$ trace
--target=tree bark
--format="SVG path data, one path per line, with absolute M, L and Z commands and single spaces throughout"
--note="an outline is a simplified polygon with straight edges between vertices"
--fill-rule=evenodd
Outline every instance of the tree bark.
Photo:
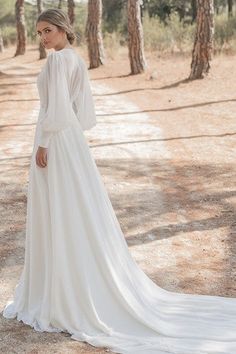
M 143 72 L 146 68 L 146 62 L 144 54 L 144 48 L 143 31 L 141 19 L 140 0 L 128 0 L 127 8 L 128 18 L 128 43 L 129 57 L 131 70 L 131 74 L 138 74 Z
M 228 0 L 228 16 L 229 18 L 233 16 L 233 0 Z
M 75 4 L 74 0 L 69 0 L 67 1 L 68 11 L 68 16 L 70 20 L 72 26 L 74 24 L 75 16 L 74 10 L 75 6 Z
M 210 65 L 210 61 L 212 58 L 213 45 L 214 29 L 214 0 L 197 0 L 197 25 L 195 37 L 194 46 L 192 53 L 191 72 L 189 78 L 194 79 L 203 78 L 205 74 L 209 73 Z
M 101 29 L 102 9 L 102 0 L 88 0 L 88 14 L 86 26 L 86 37 L 88 46 L 88 50 L 90 66 L 89 67 L 90 69 L 99 67 L 100 65 L 104 64 L 104 51 L 102 35 Z
M 43 59 L 47 57 L 47 53 L 44 47 L 41 42 L 40 40 L 39 49 L 39 59 Z M 43 10 L 42 6 L 42 2 L 41 0 L 37 0 L 37 2 L 38 16 Z
M 17 46 L 15 56 L 24 54 L 26 49 L 26 35 L 27 37 L 25 25 L 24 8 L 24 0 L 17 0 L 15 4 L 16 27 L 17 31 Z

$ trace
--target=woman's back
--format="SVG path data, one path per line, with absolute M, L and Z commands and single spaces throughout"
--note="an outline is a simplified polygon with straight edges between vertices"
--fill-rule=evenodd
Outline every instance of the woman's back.
M 49 147 L 49 136 L 53 133 L 64 129 L 70 125 L 77 118 L 83 131 L 96 125 L 96 120 L 95 109 L 89 79 L 85 62 L 75 50 L 70 48 L 66 48 L 61 50 L 50 53 L 44 66 L 38 77 L 37 83 L 40 99 L 40 106 L 39 121 L 42 139 L 39 145 L 45 147 Z

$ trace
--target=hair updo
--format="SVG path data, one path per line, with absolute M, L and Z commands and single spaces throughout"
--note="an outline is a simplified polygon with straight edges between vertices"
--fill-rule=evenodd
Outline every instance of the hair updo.
M 56 26 L 60 29 L 65 31 L 66 33 L 67 38 L 70 44 L 71 44 L 75 41 L 76 36 L 74 32 L 68 16 L 63 10 L 59 9 L 47 9 L 40 14 L 37 19 L 36 24 L 41 21 L 44 21 Z

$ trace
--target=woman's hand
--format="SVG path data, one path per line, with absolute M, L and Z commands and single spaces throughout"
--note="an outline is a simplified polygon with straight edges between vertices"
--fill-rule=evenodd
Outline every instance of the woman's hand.
M 36 164 L 40 167 L 46 167 L 47 165 L 47 148 L 41 147 L 39 145 L 36 155 Z

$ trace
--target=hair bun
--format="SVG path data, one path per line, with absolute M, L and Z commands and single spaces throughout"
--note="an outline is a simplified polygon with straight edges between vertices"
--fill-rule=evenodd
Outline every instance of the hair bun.
M 75 34 L 72 32 L 68 33 L 67 34 L 67 38 L 71 45 L 74 41 L 75 39 Z

